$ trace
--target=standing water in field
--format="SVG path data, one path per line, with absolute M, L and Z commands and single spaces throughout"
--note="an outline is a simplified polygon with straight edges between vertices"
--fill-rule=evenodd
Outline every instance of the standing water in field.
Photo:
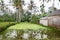
M 1 34 L 0 35 L 0 40 L 59 40 L 60 38 L 60 33 L 59 35 L 60 32 L 56 31 L 52 31 L 43 29 L 35 30 L 29 29 L 21 30 L 23 29 L 19 30 L 10 30 L 6 31 Z

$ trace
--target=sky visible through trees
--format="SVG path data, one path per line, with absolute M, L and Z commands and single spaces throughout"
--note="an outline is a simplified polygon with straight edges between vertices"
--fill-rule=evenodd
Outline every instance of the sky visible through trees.
M 43 1 L 41 0 L 36 0 L 38 1 L 34 0 L 33 1 L 33 5 L 34 7 L 31 12 L 33 13 L 31 14 L 35 13 L 36 14 L 40 14 L 41 13 L 40 9 L 41 10 L 40 6 L 43 4 Z M 12 6 L 13 4 L 12 0 L 3 0 L 5 4 L 6 8 L 7 6 L 9 10 L 14 13 L 16 11 L 15 7 Z M 44 9 L 47 13 L 50 7 L 52 7 L 53 3 L 53 0 L 49 0 L 49 3 L 48 0 L 44 0 L 44 6 L 45 6 Z M 24 12 L 25 12 L 30 9 L 28 7 L 30 4 L 30 0 L 21 0 L 24 1 L 24 5 L 23 6 Z M 57 7 L 55 8 L 60 9 L 60 4 L 59 0 L 54 0 L 54 7 Z

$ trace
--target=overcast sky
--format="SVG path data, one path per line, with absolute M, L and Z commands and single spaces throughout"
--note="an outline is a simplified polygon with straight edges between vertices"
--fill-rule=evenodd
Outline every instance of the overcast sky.
M 48 8 L 52 6 L 53 0 L 49 0 L 51 1 L 47 3 L 45 2 L 44 1 L 45 8 L 44 8 L 47 13 L 48 9 Z M 13 3 L 9 3 L 9 0 L 4 0 L 5 5 L 9 5 L 8 8 L 14 12 L 15 10 L 11 4 Z M 43 3 L 41 1 L 37 0 L 33 0 L 35 4 L 38 8 L 39 11 L 40 9 L 40 5 Z M 55 0 L 54 5 L 57 9 L 60 9 L 60 2 L 57 0 Z M 24 8 L 23 9 L 27 10 L 28 8 L 27 7 L 30 2 L 30 0 L 24 0 L 26 5 L 22 7 Z

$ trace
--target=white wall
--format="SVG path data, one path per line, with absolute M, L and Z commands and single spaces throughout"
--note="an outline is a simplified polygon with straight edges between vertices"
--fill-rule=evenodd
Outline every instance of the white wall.
M 44 25 L 47 26 L 48 26 L 48 20 L 40 20 L 40 22 L 39 23 Z

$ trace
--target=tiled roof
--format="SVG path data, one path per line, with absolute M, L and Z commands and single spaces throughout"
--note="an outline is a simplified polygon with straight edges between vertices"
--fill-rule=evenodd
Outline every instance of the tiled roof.
M 49 16 L 60 15 L 60 9 L 55 11 L 53 11 L 52 14 L 51 12 Z

